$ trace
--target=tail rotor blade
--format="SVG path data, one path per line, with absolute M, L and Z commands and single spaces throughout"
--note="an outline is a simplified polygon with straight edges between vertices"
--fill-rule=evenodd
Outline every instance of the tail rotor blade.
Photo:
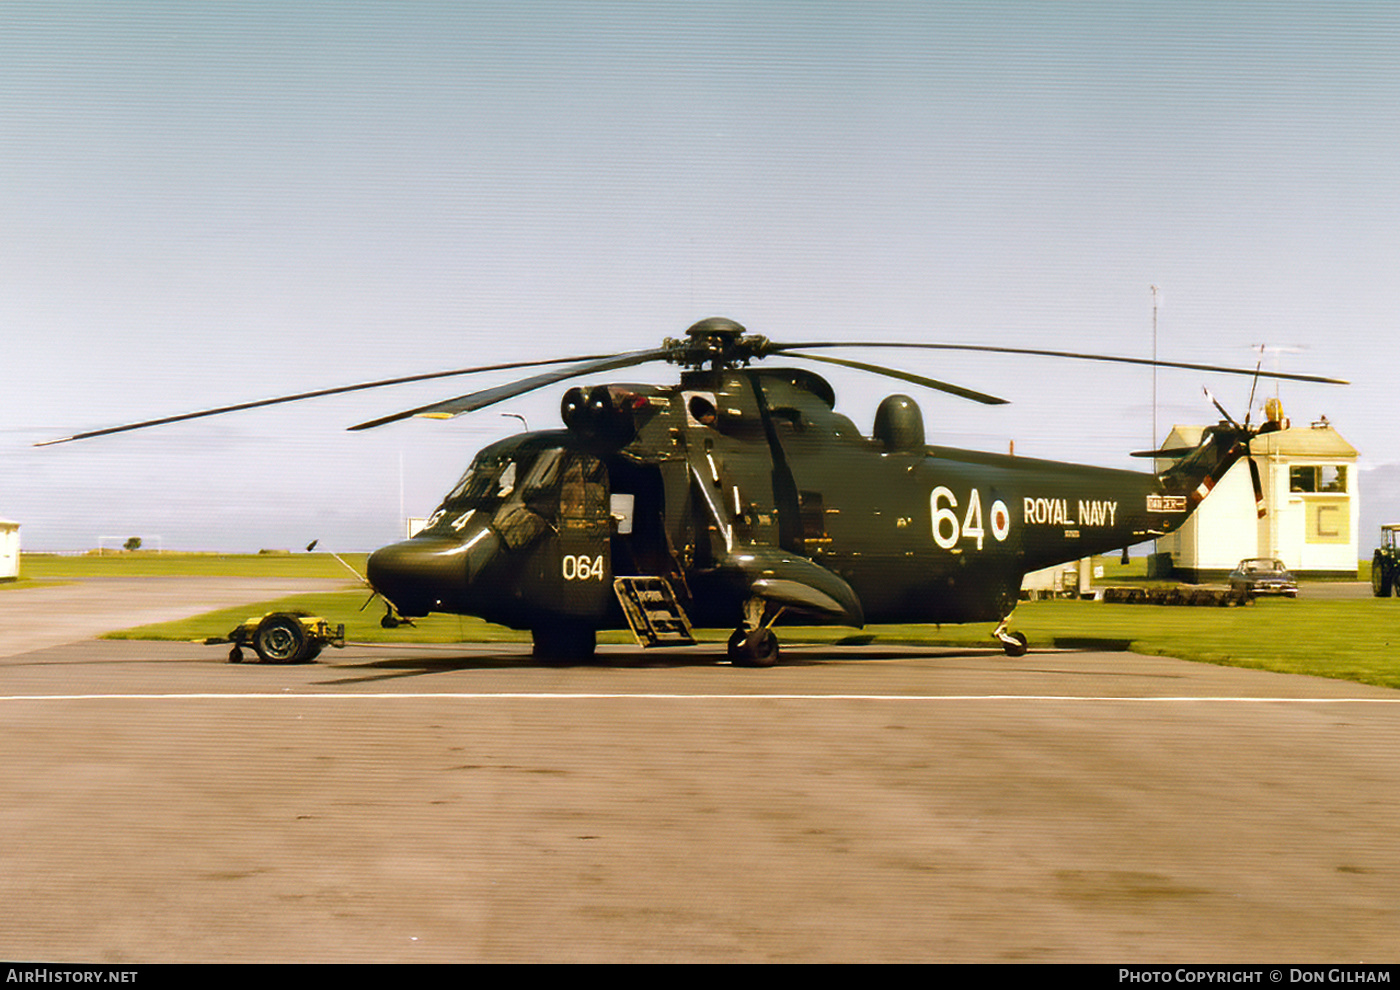
M 1240 425 L 1214 396 L 1207 387 L 1202 389 L 1204 393 L 1225 420 L 1239 429 Z

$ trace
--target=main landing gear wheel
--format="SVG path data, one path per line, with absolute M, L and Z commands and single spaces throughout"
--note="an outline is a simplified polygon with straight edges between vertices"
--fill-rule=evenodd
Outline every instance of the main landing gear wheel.
M 400 626 L 414 626 L 413 620 L 396 612 L 396 606 L 386 601 L 385 605 L 386 609 L 385 615 L 381 617 L 380 622 L 381 627 L 387 629 L 394 629 Z
M 255 632 L 253 645 L 262 662 L 283 664 L 300 662 L 308 657 L 308 637 L 302 625 L 296 617 L 278 612 L 263 619 Z
M 771 629 L 763 628 L 750 633 L 740 627 L 733 632 L 728 642 L 728 655 L 731 663 L 737 666 L 764 668 L 773 666 L 779 658 L 779 648 L 778 639 Z

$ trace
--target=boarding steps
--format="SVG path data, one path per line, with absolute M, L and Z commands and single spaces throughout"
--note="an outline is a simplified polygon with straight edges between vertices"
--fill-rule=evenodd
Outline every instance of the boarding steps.
M 614 579 L 614 590 L 639 645 L 645 648 L 672 645 L 691 645 L 695 642 L 690 623 L 669 582 L 665 578 L 656 576 L 619 576 Z

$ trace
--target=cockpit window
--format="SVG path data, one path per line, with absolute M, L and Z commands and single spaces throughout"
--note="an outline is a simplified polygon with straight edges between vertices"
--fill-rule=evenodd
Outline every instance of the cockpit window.
M 607 519 L 605 468 L 599 460 L 589 455 L 560 448 L 523 451 L 514 447 L 507 453 L 479 457 L 453 488 L 425 528 L 446 535 L 463 532 L 472 519 L 486 518 L 511 549 L 524 547 L 549 528 L 574 528 L 583 523 Z
M 552 448 L 541 453 L 525 476 L 522 485 L 522 496 L 526 501 L 555 491 L 559 483 L 559 474 L 565 451 L 561 448 Z
M 511 460 L 502 470 L 496 480 L 497 486 L 496 497 L 504 498 L 514 492 L 516 476 L 516 463 Z
M 511 457 L 486 459 L 477 459 L 443 500 L 443 507 L 448 509 L 489 508 L 515 491 L 518 470 L 517 461 Z

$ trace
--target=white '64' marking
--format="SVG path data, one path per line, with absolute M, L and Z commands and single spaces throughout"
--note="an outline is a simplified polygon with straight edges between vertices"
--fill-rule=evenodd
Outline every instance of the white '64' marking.
M 930 499 L 932 522 L 932 535 L 936 544 L 943 549 L 952 549 L 964 538 L 975 540 L 976 550 L 983 550 L 986 533 L 983 520 L 982 500 L 979 491 L 974 488 L 969 491 L 966 510 L 960 522 L 955 510 L 959 504 L 956 497 L 950 489 L 944 486 L 938 486 L 931 492 Z M 997 499 L 992 505 L 992 536 L 999 542 L 1005 540 L 1010 530 L 1009 514 L 1004 503 Z

